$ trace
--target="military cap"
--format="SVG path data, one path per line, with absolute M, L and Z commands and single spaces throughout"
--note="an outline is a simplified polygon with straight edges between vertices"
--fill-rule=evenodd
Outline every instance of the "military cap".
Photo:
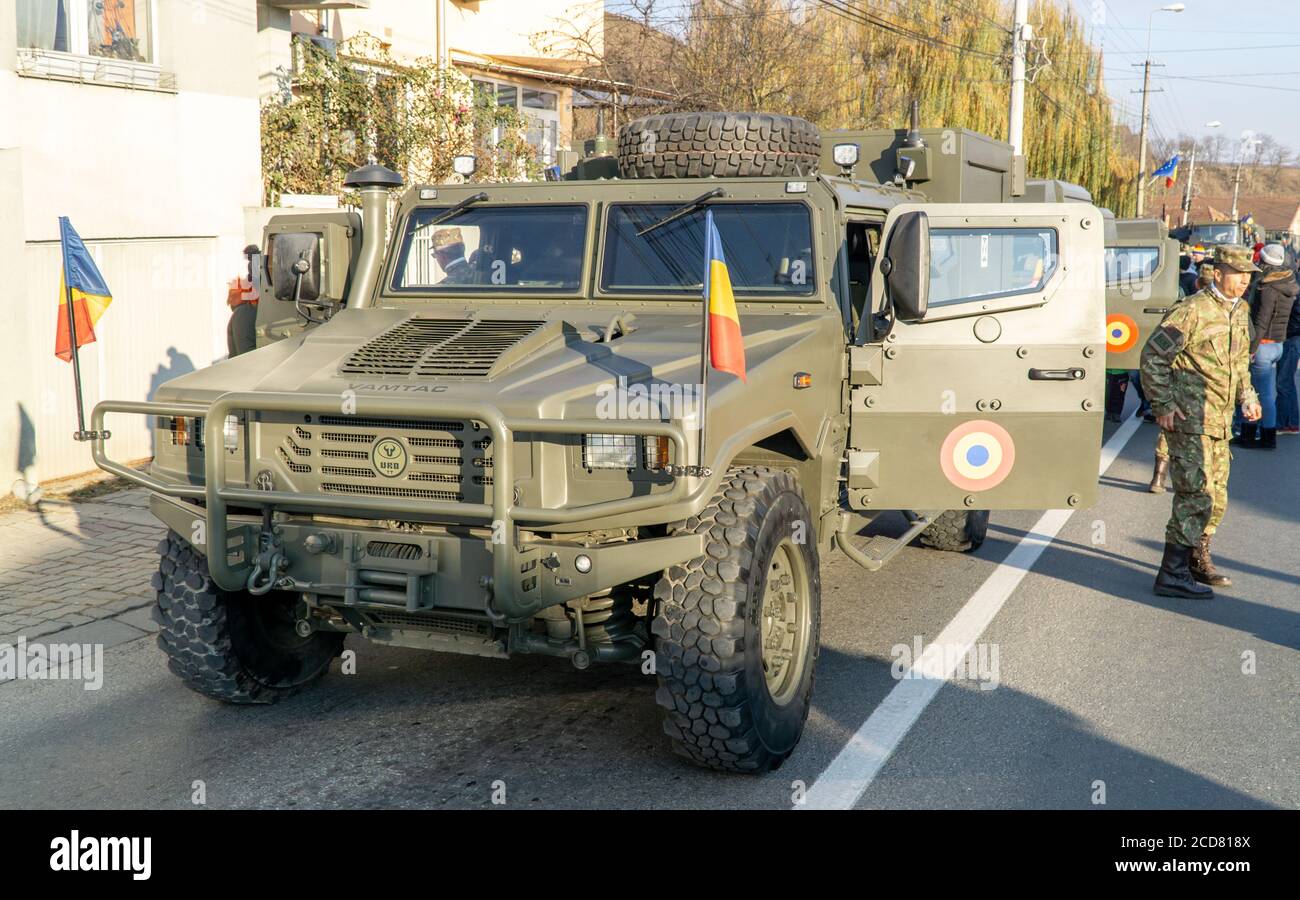
M 1232 269 L 1241 272 L 1255 272 L 1260 270 L 1253 262 L 1253 250 L 1241 244 L 1224 244 L 1217 247 L 1215 254 L 1215 267 Z
M 438 228 L 432 235 L 432 244 L 435 249 L 442 249 L 457 244 L 464 244 L 460 227 L 453 227 Z

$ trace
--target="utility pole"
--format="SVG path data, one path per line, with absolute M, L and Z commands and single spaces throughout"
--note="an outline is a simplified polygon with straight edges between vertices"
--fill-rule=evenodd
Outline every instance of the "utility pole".
M 1188 171 L 1184 197 L 1182 205 L 1181 224 L 1184 227 L 1188 225 L 1192 200 L 1193 190 L 1193 182 L 1195 170 L 1196 149 L 1196 145 L 1193 144 L 1190 154 Z
M 1136 210 L 1135 217 L 1140 219 L 1144 214 L 1147 176 L 1147 133 L 1149 113 L 1150 71 L 1152 64 L 1148 57 L 1143 63 L 1144 71 L 1143 86 L 1141 90 L 1142 98 L 1139 141 L 1140 141 L 1139 153 Z
M 1140 130 L 1140 137 L 1136 209 L 1136 217 L 1141 218 L 1144 214 L 1147 174 L 1146 170 L 1147 156 L 1147 136 L 1149 112 L 1149 94 L 1153 91 L 1150 87 L 1150 71 L 1153 64 L 1150 57 L 1152 24 L 1155 13 L 1160 12 L 1180 13 L 1186 8 L 1184 3 L 1173 3 L 1152 11 L 1148 19 L 1148 36 L 1146 56 L 1142 64 L 1144 69 Z
M 1011 89 L 1009 111 L 1008 140 L 1014 155 L 1023 155 L 1024 99 L 1026 72 L 1026 46 L 1030 36 L 1030 29 L 1027 22 L 1028 8 L 1028 0 L 1014 0 L 1014 20 L 1011 33 L 1012 45 L 1011 78 Z
M 1261 142 L 1250 137 L 1251 132 L 1247 131 L 1244 135 L 1238 151 L 1238 158 L 1235 172 L 1231 213 L 1232 223 L 1239 224 L 1238 202 L 1242 168 L 1247 148 Z

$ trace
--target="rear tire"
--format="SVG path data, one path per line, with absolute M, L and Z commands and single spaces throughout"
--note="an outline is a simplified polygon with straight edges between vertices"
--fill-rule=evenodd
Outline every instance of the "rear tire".
M 167 656 L 169 669 L 193 690 L 216 699 L 235 704 L 266 704 L 290 695 L 325 675 L 331 660 L 343 652 L 343 632 L 316 632 L 304 639 L 294 629 L 297 596 L 273 592 L 263 596 L 221 591 L 209 576 L 205 558 L 171 530 L 159 544 L 160 566 L 152 581 L 157 596 L 152 618 L 161 626 L 156 641 Z
M 759 113 L 698 112 L 649 116 L 629 122 L 619 130 L 618 161 L 621 178 L 681 178 L 779 176 L 808 177 L 816 174 L 821 150 L 820 133 L 815 125 L 798 117 Z
M 706 554 L 666 571 L 654 590 L 657 606 L 652 630 L 656 639 L 657 701 L 665 710 L 664 726 L 675 751 L 701 766 L 740 772 L 762 772 L 777 768 L 798 745 L 810 706 L 819 647 L 820 587 L 816 541 L 811 515 L 794 478 L 785 472 L 759 467 L 733 469 L 709 504 L 678 531 L 706 535 Z
M 920 540 L 923 545 L 936 549 L 953 552 L 972 552 L 980 548 L 986 537 L 989 518 L 989 510 L 948 510 L 936 518 L 933 524 L 920 534 Z

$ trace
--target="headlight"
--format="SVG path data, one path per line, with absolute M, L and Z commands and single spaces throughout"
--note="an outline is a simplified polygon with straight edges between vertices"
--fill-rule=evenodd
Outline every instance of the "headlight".
M 642 466 L 648 470 L 659 470 L 668 465 L 670 441 L 666 436 L 648 436 L 644 438 L 634 435 L 608 434 L 588 434 L 583 437 L 583 466 L 589 469 L 632 469 Z
M 587 434 L 583 440 L 583 466 L 590 469 L 632 469 L 638 466 L 639 438 L 634 435 L 608 434 Z
M 237 450 L 239 445 L 239 439 L 240 423 L 237 416 L 231 415 L 226 417 L 224 424 L 224 447 L 228 450 Z

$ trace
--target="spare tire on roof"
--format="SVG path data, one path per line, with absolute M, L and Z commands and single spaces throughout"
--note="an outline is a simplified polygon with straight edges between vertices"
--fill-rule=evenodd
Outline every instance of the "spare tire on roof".
M 821 149 L 820 132 L 811 122 L 797 117 L 760 113 L 701 112 L 654 115 L 631 121 L 619 130 L 618 161 L 621 178 L 669 178 L 779 176 L 805 177 L 816 174 Z

